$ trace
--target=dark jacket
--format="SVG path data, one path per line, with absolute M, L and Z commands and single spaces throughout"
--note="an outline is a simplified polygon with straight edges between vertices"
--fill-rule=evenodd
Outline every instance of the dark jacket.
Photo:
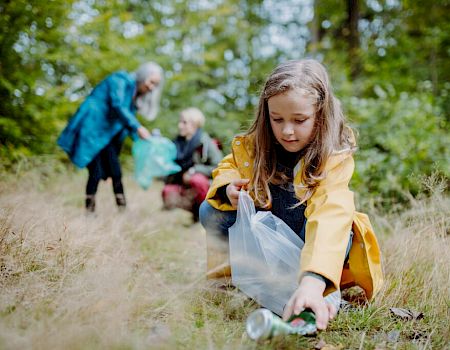
M 174 140 L 177 150 L 177 157 L 176 162 L 180 165 L 182 169 L 179 173 L 169 176 L 166 180 L 167 183 L 182 183 L 182 174 L 192 168 L 195 173 L 200 173 L 208 177 L 211 177 L 212 172 L 217 166 L 220 161 L 223 157 L 222 151 L 218 148 L 217 142 L 210 137 L 206 132 L 199 128 L 192 139 L 188 141 L 183 137 L 179 136 Z

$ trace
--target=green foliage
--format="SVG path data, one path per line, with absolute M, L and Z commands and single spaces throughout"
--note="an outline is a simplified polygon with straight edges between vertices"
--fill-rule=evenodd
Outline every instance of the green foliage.
M 359 191 L 380 198 L 386 203 L 404 197 L 406 190 L 416 195 L 420 186 L 419 179 L 424 174 L 430 174 L 435 170 L 449 177 L 450 173 L 450 167 L 448 161 L 450 157 L 450 136 L 448 132 L 448 123 L 443 112 L 433 102 L 433 97 L 428 94 L 411 94 L 404 92 L 398 96 L 389 96 L 378 86 L 379 98 L 350 98 L 344 102 L 349 110 L 349 114 L 358 132 L 358 144 L 359 148 L 356 158 L 356 173 L 354 179 L 354 184 Z
M 65 19 L 70 7 L 70 1 L 65 3 L 54 1 L 36 1 L 32 3 L 22 0 L 10 2 L 2 2 L 0 6 L 0 55 L 2 59 L 0 67 L 0 94 L 2 101 L 0 108 L 0 156 L 2 160 L 16 160 L 22 156 L 33 154 L 42 154 L 54 149 L 53 142 L 53 136 L 56 132 L 56 125 L 57 119 L 52 113 L 56 105 L 49 90 L 56 81 L 59 73 L 64 70 L 65 65 L 55 54 L 63 44 L 64 36 L 61 29 L 65 24 Z
M 450 74 L 449 55 L 450 27 L 448 1 L 356 1 L 359 18 L 357 32 L 349 26 L 349 10 L 344 2 L 329 0 L 312 2 L 255 0 L 238 0 L 203 2 L 193 0 L 175 1 L 138 1 L 134 0 L 92 1 L 19 1 L 0 2 L 0 97 L 0 155 L 2 166 L 7 168 L 21 159 L 33 155 L 56 153 L 64 160 L 64 154 L 56 147 L 56 138 L 83 99 L 98 82 L 111 72 L 120 69 L 132 71 L 143 61 L 153 60 L 164 66 L 166 79 L 159 117 L 154 122 L 140 121 L 148 128 L 160 128 L 165 136 L 176 136 L 179 111 L 193 105 L 201 109 L 207 117 L 206 130 L 223 142 L 226 152 L 233 136 L 247 128 L 253 118 L 259 91 L 268 73 L 282 60 L 313 56 L 323 61 L 329 70 L 332 82 L 360 136 L 355 186 L 358 190 L 396 200 L 405 192 L 417 192 L 414 176 L 430 174 L 435 167 L 448 174 L 448 139 Z M 359 47 L 350 45 L 350 37 L 358 37 Z

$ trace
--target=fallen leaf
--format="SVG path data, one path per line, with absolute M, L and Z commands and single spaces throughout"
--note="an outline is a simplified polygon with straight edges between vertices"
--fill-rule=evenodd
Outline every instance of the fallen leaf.
M 425 331 L 415 330 L 414 330 L 405 335 L 407 336 L 406 337 L 414 341 L 420 340 L 420 339 L 429 337 L 431 335 L 427 332 Z
M 413 316 L 414 321 L 415 320 L 418 319 L 422 319 L 424 316 L 425 315 L 421 312 L 415 311 L 411 311 Z
M 410 320 L 414 320 L 423 318 L 423 316 L 424 316 L 422 312 L 413 311 L 408 309 L 400 308 L 390 308 L 391 313 L 395 314 L 394 315 L 403 319 Z

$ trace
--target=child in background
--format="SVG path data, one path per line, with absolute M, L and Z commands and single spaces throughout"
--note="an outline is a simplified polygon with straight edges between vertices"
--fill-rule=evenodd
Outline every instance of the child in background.
M 228 262 L 228 228 L 235 222 L 239 191 L 244 188 L 248 190 L 258 210 L 269 210 L 288 224 L 305 243 L 301 255 L 298 287 L 284 308 L 283 319 L 287 319 L 293 314 L 299 314 L 304 308 L 311 308 L 316 315 L 318 329 L 325 329 L 329 320 L 333 318 L 338 311 L 324 301 L 324 296 L 332 291 L 356 285 L 361 286 L 369 299 L 380 289 L 382 282 L 379 247 L 367 216 L 355 211 L 354 199 L 348 185 L 354 170 L 354 163 L 352 155 L 356 148 L 353 132 L 345 123 L 345 119 L 338 100 L 333 94 L 325 68 L 317 60 L 289 61 L 278 66 L 268 77 L 260 97 L 256 120 L 245 135 L 235 137 L 232 143 L 232 153 L 224 158 L 213 172 L 213 182 L 200 209 L 200 220 L 207 232 L 208 278 L 230 277 L 231 272 Z
M 198 221 L 199 207 L 203 201 L 209 188 L 210 184 L 211 173 L 223 156 L 216 143 L 202 128 L 205 122 L 205 118 L 202 112 L 196 108 L 187 108 L 180 113 L 180 117 L 178 125 L 179 134 L 174 141 L 177 151 L 177 157 L 176 161 L 182 169 L 179 173 L 167 177 L 165 185 L 162 192 L 162 196 L 165 208 L 170 209 L 176 207 L 191 211 L 193 215 L 194 222 Z

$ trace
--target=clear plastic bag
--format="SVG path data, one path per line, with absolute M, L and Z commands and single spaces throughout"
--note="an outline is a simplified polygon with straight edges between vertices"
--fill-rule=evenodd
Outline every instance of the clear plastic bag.
M 239 198 L 237 216 L 235 224 L 229 230 L 230 261 L 232 278 L 232 283 L 248 296 L 255 300 L 262 306 L 281 316 L 285 305 L 298 286 L 298 279 L 301 250 L 304 244 L 297 234 L 282 220 L 268 211 L 262 211 L 256 212 L 253 201 L 246 191 L 240 191 Z M 338 311 L 340 300 L 340 292 L 335 292 L 326 297 L 327 301 L 332 303 Z
M 279 315 L 282 314 L 284 306 L 298 286 L 298 275 L 300 254 L 304 243 L 293 230 L 283 221 L 268 211 L 262 211 L 256 212 L 253 201 L 246 191 L 241 191 L 239 197 L 237 216 L 235 224 L 229 230 L 230 262 L 232 273 L 232 283 L 247 295 L 254 299 L 261 305 Z
M 142 188 L 146 189 L 151 185 L 153 178 L 165 176 L 181 171 L 181 167 L 175 163 L 176 155 L 176 145 L 170 140 L 161 136 L 153 136 L 146 140 L 140 139 L 133 143 L 132 152 L 135 164 L 134 177 L 137 182 Z

